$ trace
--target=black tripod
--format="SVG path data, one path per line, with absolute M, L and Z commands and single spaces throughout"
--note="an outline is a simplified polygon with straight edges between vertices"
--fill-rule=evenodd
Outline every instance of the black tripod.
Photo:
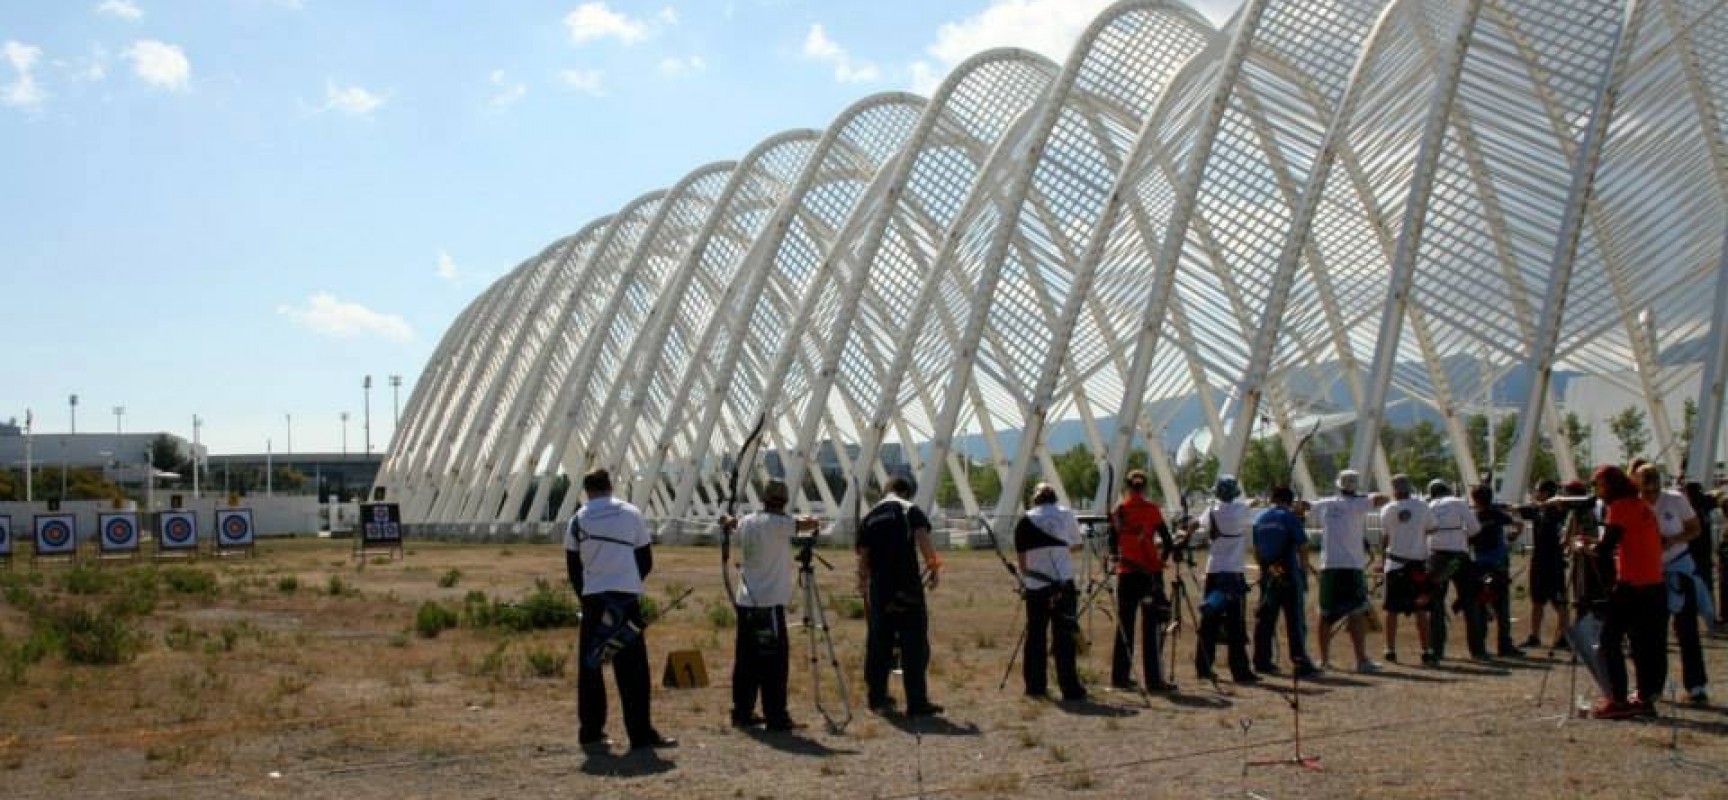
M 831 733 L 841 734 L 853 717 L 844 671 L 839 663 L 813 565 L 818 562 L 831 571 L 833 566 L 814 551 L 815 536 L 805 537 L 795 558 L 799 566 L 799 582 L 803 592 L 803 626 L 806 632 L 814 703 Z M 825 648 L 834 684 L 834 698 L 824 699 L 822 671 L 819 661 L 821 648 Z M 839 714 L 835 713 L 830 704 L 836 698 L 839 703 Z M 818 634 L 822 639 L 819 647 Z
M 1167 681 L 1174 683 L 1177 667 L 1178 646 L 1181 632 L 1186 624 L 1192 624 L 1196 632 L 1200 629 L 1201 620 L 1188 594 L 1187 579 L 1183 571 L 1192 572 L 1195 565 L 1193 552 L 1187 541 L 1185 532 L 1173 552 L 1170 565 L 1174 574 L 1170 604 L 1171 619 L 1164 628 L 1170 649 Z M 1215 689 L 1220 689 L 1215 675 L 1209 677 Z

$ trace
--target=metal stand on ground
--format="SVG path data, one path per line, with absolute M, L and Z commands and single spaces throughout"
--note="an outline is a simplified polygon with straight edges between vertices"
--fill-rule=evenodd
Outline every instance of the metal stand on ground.
M 1313 771 L 1322 771 L 1319 755 L 1304 755 L 1301 746 L 1300 720 L 1301 710 L 1300 679 L 1300 669 L 1293 667 L 1291 695 L 1288 701 L 1293 711 L 1293 737 L 1294 749 L 1291 757 L 1282 759 L 1251 761 L 1247 762 L 1247 766 L 1294 766 Z
M 803 622 L 806 631 L 814 701 L 817 710 L 823 717 L 831 734 L 841 734 L 853 719 L 853 715 L 843 669 L 839 662 L 817 582 L 814 563 L 819 562 L 826 568 L 832 570 L 833 566 L 814 551 L 814 536 L 803 544 L 798 557 L 800 582 L 804 593 Z M 826 652 L 840 706 L 839 716 L 825 703 L 822 688 L 822 673 L 819 660 L 818 633 Z

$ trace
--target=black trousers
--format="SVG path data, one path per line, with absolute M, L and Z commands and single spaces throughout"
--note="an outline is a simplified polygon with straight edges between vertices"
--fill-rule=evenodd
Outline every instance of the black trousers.
M 1053 649 L 1059 686 L 1064 698 L 1077 698 L 1086 692 L 1079 679 L 1076 665 L 1078 633 L 1078 592 L 1071 581 L 1026 593 L 1027 632 L 1023 665 L 1023 677 L 1026 694 L 1041 695 L 1048 692 L 1047 672 L 1049 651 Z
M 904 590 L 898 593 L 877 590 L 872 585 L 867 616 L 868 628 L 864 668 L 869 706 L 876 707 L 889 703 L 888 681 L 893 665 L 893 653 L 898 645 L 907 709 L 914 709 L 929 703 L 927 673 L 930 656 L 927 611 L 921 591 Z
M 1293 667 L 1301 668 L 1312 664 L 1305 650 L 1307 632 L 1305 610 L 1306 580 L 1301 576 L 1287 576 L 1274 580 L 1264 568 L 1260 582 L 1260 600 L 1257 609 L 1254 633 L 1254 665 L 1260 671 L 1269 672 L 1275 669 L 1274 640 L 1280 615 L 1285 621 L 1290 659 Z
M 1229 667 L 1233 678 L 1240 678 L 1251 672 L 1248 653 L 1245 614 L 1246 582 L 1243 573 L 1213 573 L 1207 575 L 1204 583 L 1199 645 L 1196 651 L 1195 662 L 1197 673 L 1203 676 L 1212 674 L 1215 660 L 1215 649 L 1221 637 L 1226 642 Z
M 1636 587 L 1620 584 L 1611 591 L 1599 646 L 1615 701 L 1627 699 L 1628 678 L 1625 661 L 1625 644 L 1629 639 L 1632 658 L 1636 669 L 1637 687 L 1641 699 L 1652 703 L 1659 697 L 1667 678 L 1667 629 L 1668 615 L 1666 589 L 1663 584 Z
M 732 674 L 733 720 L 744 720 L 750 717 L 760 696 L 764 718 L 771 723 L 790 722 L 787 706 L 790 646 L 784 606 L 758 607 L 735 606 L 737 622 L 735 656 Z
M 1684 602 L 1679 613 L 1673 615 L 1672 624 L 1682 663 L 1683 687 L 1689 690 L 1704 687 L 1708 681 L 1701 645 L 1699 620 L 1698 585 L 1688 578 L 1680 580 L 1680 590 Z
M 1140 659 L 1146 686 L 1151 687 L 1166 682 L 1161 673 L 1160 658 L 1162 625 L 1170 610 L 1163 586 L 1161 573 L 1128 572 L 1118 574 L 1116 591 L 1117 609 L 1117 628 L 1112 655 L 1111 681 L 1115 686 L 1125 685 L 1132 680 L 1132 659 L 1137 618 L 1143 646 Z
M 578 672 L 577 676 L 579 735 L 581 742 L 603 739 L 607 712 L 607 699 L 601 668 L 590 668 L 584 657 L 599 642 L 601 621 L 609 603 L 624 609 L 625 618 L 644 627 L 637 595 L 613 592 L 585 595 L 580 599 L 583 615 L 579 632 Z M 655 734 L 650 715 L 649 667 L 644 633 L 613 656 L 612 665 L 628 737 L 632 744 L 652 740 Z
M 1515 648 L 1512 626 L 1510 572 L 1504 568 L 1487 568 L 1479 565 L 1477 569 L 1478 585 L 1483 587 L 1483 592 L 1490 596 L 1490 606 L 1482 610 L 1484 619 L 1470 645 L 1472 652 L 1486 652 L 1486 615 L 1491 612 L 1494 618 L 1496 633 L 1496 647 L 1502 653 L 1508 653 Z
M 1430 648 L 1435 657 L 1444 658 L 1451 608 L 1446 598 L 1449 588 L 1458 592 L 1458 601 L 1466 621 L 1466 636 L 1472 656 L 1486 656 L 1486 619 L 1479 600 L 1480 583 L 1470 556 L 1462 552 L 1438 551 L 1431 555 L 1428 570 L 1431 591 L 1429 611 L 1430 619 Z

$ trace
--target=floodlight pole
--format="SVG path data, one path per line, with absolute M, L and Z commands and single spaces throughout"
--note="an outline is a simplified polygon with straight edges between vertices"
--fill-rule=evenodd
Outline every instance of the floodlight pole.
M 199 474 L 201 460 L 200 429 L 203 422 L 199 416 L 193 415 L 193 451 L 192 455 L 194 499 L 200 499 L 201 495 Z
M 114 406 L 112 410 L 116 418 L 116 435 L 122 434 L 122 420 L 127 408 L 123 406 Z
M 78 403 L 78 395 L 74 393 L 69 395 L 70 423 L 70 433 L 76 435 L 76 410 Z
M 400 413 L 399 400 L 399 392 L 402 382 L 402 377 L 397 374 L 389 375 L 389 383 L 392 389 L 393 421 L 393 428 L 392 439 L 394 439 L 395 433 L 395 428 L 399 426 Z
M 347 443 L 347 426 L 350 416 L 349 412 L 340 412 L 339 417 L 342 423 L 342 435 L 341 439 L 342 445 L 342 455 L 345 461 L 348 452 Z
M 33 502 L 33 458 L 32 445 L 33 411 L 27 408 L 25 426 L 24 430 L 26 503 Z
M 266 495 L 273 497 L 273 456 L 272 452 L 273 444 L 272 440 L 267 438 L 266 461 Z
M 369 456 L 371 451 L 370 428 L 370 391 L 372 387 L 372 376 L 369 374 L 364 376 L 363 383 L 363 423 L 364 453 Z

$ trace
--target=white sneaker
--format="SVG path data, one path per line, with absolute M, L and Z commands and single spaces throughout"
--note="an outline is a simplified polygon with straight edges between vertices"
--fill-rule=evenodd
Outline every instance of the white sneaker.
M 1370 659 L 1362 659 L 1357 663 L 1356 672 L 1363 674 L 1374 674 L 1382 672 L 1384 668 L 1381 664 Z

